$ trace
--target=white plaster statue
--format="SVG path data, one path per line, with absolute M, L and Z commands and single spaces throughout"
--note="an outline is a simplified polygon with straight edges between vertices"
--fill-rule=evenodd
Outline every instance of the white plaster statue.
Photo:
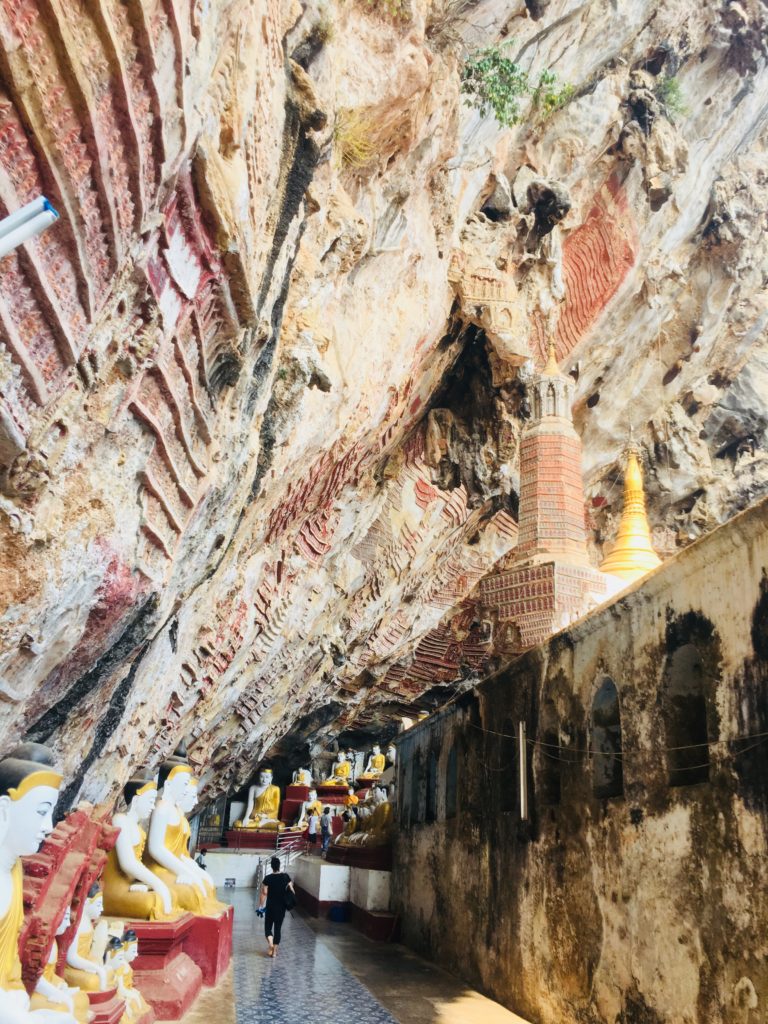
M 77 988 L 84 992 L 94 992 L 105 991 L 111 987 L 111 979 L 103 961 L 104 949 L 107 937 L 107 923 L 100 920 L 103 913 L 103 895 L 99 884 L 95 882 L 88 894 L 78 926 L 66 954 L 66 965 L 64 971 L 64 979 L 69 986 Z
M 393 765 L 396 763 L 396 758 L 397 754 L 396 747 L 391 743 L 387 748 L 386 753 L 386 757 L 390 764 Z
M 164 786 L 151 815 L 145 864 L 170 889 L 176 903 L 184 910 L 203 915 L 218 915 L 224 906 L 215 899 L 215 889 L 211 876 L 190 857 L 188 846 L 191 830 L 186 814 L 197 803 L 197 784 L 189 765 L 176 759 L 170 759 L 161 766 L 159 779 Z
M 311 771 L 307 768 L 300 768 L 293 772 L 292 779 L 292 785 L 312 786 L 312 778 Z
M 340 751 L 337 755 L 337 759 L 333 764 L 331 772 L 324 783 L 327 785 L 338 785 L 348 787 L 351 777 L 351 766 L 344 751 Z
M 111 969 L 118 996 L 125 1001 L 125 1008 L 119 1024 L 133 1024 L 150 1011 L 150 1007 L 139 990 L 134 987 L 133 972 L 130 964 L 138 954 L 138 944 L 135 931 L 128 931 L 121 937 L 112 937 L 107 953 L 107 965 Z
M 33 1009 L 22 979 L 22 968 L 19 952 L 19 934 L 24 920 L 22 870 L 20 857 L 36 853 L 44 839 L 53 831 L 52 813 L 57 802 L 62 776 L 51 768 L 52 760 L 48 751 L 36 744 L 22 744 L 0 763 L 0 1021 L 4 1024 L 76 1024 L 75 1018 L 69 1010 Z
M 113 823 L 120 831 L 114 848 L 109 854 L 103 876 L 105 913 L 112 916 L 146 920 L 160 920 L 173 918 L 181 913 L 168 886 L 142 862 L 146 839 L 146 834 L 141 824 L 151 816 L 157 800 L 157 787 L 154 779 L 135 777 L 126 784 L 123 793 L 128 809 L 114 816 Z
M 385 767 L 386 762 L 384 756 L 381 752 L 380 745 L 375 744 L 372 749 L 367 761 L 364 772 L 358 777 L 358 781 L 373 781 L 379 778 Z
M 316 789 L 311 789 L 308 795 L 308 799 L 302 803 L 299 817 L 297 825 L 303 825 L 307 823 L 311 814 L 314 813 L 321 815 L 323 810 L 323 804 L 318 800 Z
M 271 769 L 265 768 L 260 770 L 257 783 L 249 788 L 246 812 L 243 821 L 235 823 L 235 828 L 278 830 L 283 827 L 283 823 L 279 820 L 280 800 L 280 792 L 279 787 L 273 784 L 273 774 Z
M 346 840 L 347 844 L 369 846 L 373 847 L 385 845 L 391 840 L 392 824 L 392 808 L 386 789 L 382 787 L 374 787 L 365 802 L 364 808 L 366 812 L 364 816 L 358 818 L 357 826 L 353 833 Z
M 65 980 L 56 974 L 59 951 L 57 942 L 54 941 L 43 973 L 38 980 L 29 1004 L 33 1010 L 46 1009 L 70 1012 L 80 1024 L 88 1024 L 90 1017 L 90 1003 L 86 993 L 75 987 L 69 986 Z M 71 909 L 67 907 L 59 927 L 56 932 L 56 936 L 61 936 L 71 925 Z

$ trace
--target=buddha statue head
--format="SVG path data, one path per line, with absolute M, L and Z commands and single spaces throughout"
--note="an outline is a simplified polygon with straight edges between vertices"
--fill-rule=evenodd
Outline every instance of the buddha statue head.
M 262 788 L 273 784 L 273 773 L 270 767 L 260 768 L 258 775 L 258 785 Z
M 123 962 L 123 942 L 121 938 L 115 935 L 111 935 L 108 939 L 104 954 L 104 963 L 108 970 L 116 970 Z
M 58 799 L 62 776 L 52 767 L 53 759 L 50 750 L 38 744 L 22 744 L 11 751 L 9 755 L 0 762 L 0 844 L 14 862 L 18 857 L 36 853 L 43 841 L 53 830 L 53 812 Z
M 154 809 L 158 794 L 156 781 L 151 776 L 137 775 L 128 781 L 123 790 L 123 795 L 125 802 L 139 821 L 147 820 Z
M 192 767 L 186 762 L 174 757 L 163 762 L 159 770 L 159 785 L 162 789 L 163 798 L 180 807 L 185 800 L 185 793 L 189 788 L 192 777 Z
M 394 764 L 396 760 L 396 749 L 394 745 L 390 744 L 387 748 L 386 755 L 388 761 L 392 764 Z
M 380 755 L 381 751 L 380 745 L 378 744 L 374 744 L 372 750 L 372 754 L 375 755 Z
M 186 815 L 193 810 L 197 804 L 198 800 L 199 783 L 196 777 L 190 774 L 186 775 L 186 784 L 178 801 L 178 805 Z
M 56 936 L 60 936 L 67 931 L 71 924 L 71 906 L 66 906 L 61 922 L 55 933 Z
M 345 751 L 340 750 L 337 755 L 337 762 L 344 763 L 347 759 L 347 755 Z
M 317 801 L 317 793 L 316 789 L 309 789 L 308 800 L 311 804 Z
M 125 962 L 129 964 L 133 962 L 138 957 L 138 939 L 137 934 L 133 929 L 129 929 L 124 932 L 122 937 L 123 949 L 123 954 Z
M 84 908 L 83 915 L 93 922 L 97 921 L 103 915 L 103 894 L 100 886 L 98 882 L 94 882 L 89 889 Z

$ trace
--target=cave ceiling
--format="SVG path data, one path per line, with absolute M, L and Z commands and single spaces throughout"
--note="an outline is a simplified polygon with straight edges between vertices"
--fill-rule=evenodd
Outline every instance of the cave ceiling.
M 631 427 L 642 450 L 654 544 L 665 558 L 768 492 L 768 242 L 766 7 L 761 2 L 540 2 L 169 0 L 0 0 L 0 204 L 4 213 L 44 193 L 62 213 L 59 223 L 0 262 L 0 716 L 4 750 L 23 736 L 50 743 L 69 776 L 65 800 L 111 801 L 133 768 L 157 765 L 185 737 L 206 798 L 241 784 L 270 751 L 293 756 L 342 736 L 356 742 L 390 733 L 399 717 L 438 706 L 497 666 L 504 651 L 477 595 L 480 582 L 517 542 L 518 438 L 528 415 L 527 383 L 551 342 L 577 390 L 573 418 L 581 438 L 591 554 L 596 562 L 615 532 L 621 504 L 621 449 Z M 495 40 L 534 78 L 549 69 L 573 89 L 554 112 L 522 101 L 520 123 L 507 130 L 461 101 L 459 68 L 468 53 Z

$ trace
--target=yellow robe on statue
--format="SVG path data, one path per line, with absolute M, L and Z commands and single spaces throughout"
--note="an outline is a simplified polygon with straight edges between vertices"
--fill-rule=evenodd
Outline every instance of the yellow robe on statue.
M 197 886 L 177 883 L 175 873 L 155 861 L 147 850 L 144 860 L 145 865 L 164 882 L 171 890 L 174 901 L 181 909 L 202 916 L 217 916 L 227 907 L 215 898 L 215 888 L 206 882 L 207 896 L 204 897 Z M 180 822 L 176 825 L 167 825 L 164 846 L 176 858 L 189 857 L 188 846 L 191 829 L 186 817 L 182 815 Z
M 256 796 L 250 817 L 247 822 L 236 823 L 235 827 L 251 829 L 260 828 L 275 830 L 279 829 L 280 789 L 275 785 L 268 785 L 262 793 Z M 260 825 L 258 820 L 261 816 L 269 820 L 266 824 Z
M 136 1005 L 135 1000 L 125 1000 L 125 1012 L 121 1018 L 120 1024 L 132 1024 L 143 1017 L 151 1008 L 139 990 L 134 987 L 133 970 L 128 964 L 123 964 L 115 971 L 117 983 L 122 983 L 122 987 L 136 993 L 140 998 L 140 1004 Z
M 102 882 L 105 914 L 116 917 L 155 921 L 176 919 L 182 912 L 174 898 L 175 894 L 171 891 L 172 905 L 171 914 L 164 914 L 162 897 L 154 891 L 142 892 L 129 890 L 134 881 L 127 876 L 120 866 L 116 851 L 113 847 L 109 854 L 104 870 Z M 143 856 L 146 840 L 146 833 L 139 826 L 140 840 L 133 848 L 135 855 L 140 862 Z
M 349 761 L 342 761 L 335 764 L 333 771 L 333 777 L 324 784 L 327 785 L 343 785 L 348 786 L 351 767 Z
M 66 981 L 55 974 L 58 952 L 57 943 L 54 941 L 49 960 L 44 969 L 42 977 L 56 988 L 63 989 L 68 988 Z M 30 1010 L 48 1009 L 63 1013 L 69 1012 L 66 1004 L 52 1001 L 46 998 L 43 994 L 36 991 L 30 996 Z M 88 1024 L 89 1018 L 89 1000 L 87 994 L 81 990 L 75 993 L 73 999 L 74 1015 L 79 1024 Z
M 64 980 L 69 986 L 81 989 L 84 992 L 100 992 L 100 983 L 99 976 L 95 973 L 72 967 L 67 964 L 64 969 Z M 83 958 L 90 961 L 94 930 L 92 926 L 90 928 L 80 933 L 77 938 L 77 952 Z
M 11 870 L 11 897 L 8 910 L 0 922 L 0 990 L 10 991 L 24 989 L 21 963 L 19 955 L 19 935 L 23 921 L 23 886 L 21 861 L 17 861 Z

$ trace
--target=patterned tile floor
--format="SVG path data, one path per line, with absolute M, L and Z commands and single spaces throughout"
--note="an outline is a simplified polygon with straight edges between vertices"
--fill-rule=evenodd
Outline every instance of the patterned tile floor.
M 237 1024 L 337 1024 L 350 1019 L 356 1024 L 399 1024 L 317 937 L 298 914 L 286 915 L 278 959 L 272 960 L 266 954 L 263 923 L 254 913 L 254 893 L 248 889 L 226 894 L 235 905 L 234 932 L 234 984 Z M 215 1017 L 210 1024 L 220 1024 Z

